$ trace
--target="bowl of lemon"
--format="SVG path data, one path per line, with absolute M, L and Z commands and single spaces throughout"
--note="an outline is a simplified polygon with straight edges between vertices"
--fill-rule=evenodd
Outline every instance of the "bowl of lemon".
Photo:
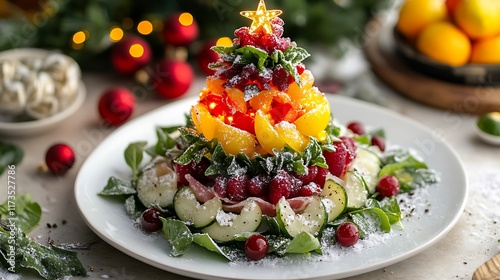
M 428 75 L 444 80 L 471 85 L 492 85 L 500 86 L 500 1 L 494 0 L 406 0 L 401 7 L 398 20 L 394 30 L 394 35 L 397 51 L 412 68 Z

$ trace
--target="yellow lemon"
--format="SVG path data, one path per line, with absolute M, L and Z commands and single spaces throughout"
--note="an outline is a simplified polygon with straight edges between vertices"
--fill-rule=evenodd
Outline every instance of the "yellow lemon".
M 432 23 L 423 30 L 418 37 L 416 46 L 419 51 L 430 58 L 443 63 L 453 66 L 459 66 L 468 62 L 470 57 L 471 49 L 471 44 L 469 39 L 462 31 L 452 24 L 445 21 Z
M 473 44 L 472 48 L 472 52 L 470 61 L 471 63 L 486 64 L 500 64 L 500 35 L 495 37 L 483 39 L 478 41 Z
M 500 34 L 500 1 L 496 0 L 465 0 L 459 2 L 455 10 L 454 17 L 456 24 L 472 39 L 477 39 L 491 37 Z
M 444 0 L 407 0 L 403 5 L 400 11 L 397 25 L 397 29 L 407 38 L 413 41 L 425 27 L 431 23 L 442 20 L 447 19 L 447 8 Z

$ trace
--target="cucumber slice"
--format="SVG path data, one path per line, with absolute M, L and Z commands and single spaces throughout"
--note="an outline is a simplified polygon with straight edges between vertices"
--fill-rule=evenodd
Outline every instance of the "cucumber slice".
M 315 236 L 319 234 L 322 228 L 326 225 L 327 217 L 325 206 L 323 205 L 321 197 L 315 195 L 313 201 L 304 209 L 303 213 L 299 214 L 295 213 L 286 199 L 283 197 L 277 202 L 277 216 L 278 222 L 283 230 L 288 236 L 293 237 L 297 236 L 300 232 L 306 232 Z
M 213 239 L 218 242 L 227 242 L 235 239 L 235 235 L 244 233 L 245 232 L 252 232 L 257 230 L 262 220 L 262 211 L 256 202 L 248 199 L 240 214 L 228 213 L 220 210 L 216 216 L 216 221 L 211 225 L 202 229 L 202 232 L 207 233 Z
M 222 204 L 219 198 L 215 197 L 209 200 L 202 204 L 197 201 L 194 193 L 191 187 L 186 186 L 178 190 L 174 198 L 174 209 L 177 215 L 181 220 L 186 222 L 196 228 L 202 228 L 208 226 L 214 222 L 216 218 L 217 213 L 222 209 Z
M 335 219 L 346 210 L 348 198 L 345 189 L 338 183 L 332 179 L 327 179 L 323 188 L 321 195 L 323 199 L 323 203 L 326 209 L 328 216 L 327 222 L 329 223 Z
M 157 205 L 163 208 L 172 206 L 174 197 L 177 191 L 177 173 L 171 169 L 167 160 L 163 159 L 154 160 L 154 161 L 144 169 L 142 174 L 137 182 L 137 193 L 139 199 L 145 207 L 151 207 Z
M 379 157 L 374 153 L 366 149 L 361 148 L 357 150 L 357 155 L 351 166 L 350 171 L 357 170 L 364 180 L 367 186 L 369 193 L 374 193 L 376 189 L 378 182 L 378 174 L 381 169 L 381 161 Z
M 348 171 L 345 177 L 345 188 L 348 198 L 347 208 L 360 208 L 364 206 L 367 199 L 368 195 L 366 184 L 361 176 L 357 173 L 352 171 Z

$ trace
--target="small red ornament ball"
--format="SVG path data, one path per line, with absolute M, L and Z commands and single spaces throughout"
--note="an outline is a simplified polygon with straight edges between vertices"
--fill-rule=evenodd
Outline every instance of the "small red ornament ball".
M 212 50 L 211 47 L 215 46 L 217 41 L 215 40 L 210 40 L 205 43 L 202 47 L 197 57 L 197 61 L 199 66 L 202 71 L 208 75 L 212 75 L 216 72 L 214 70 L 209 68 L 208 65 L 211 63 L 217 62 L 219 58 L 219 57 L 218 53 Z
M 151 80 L 154 88 L 160 96 L 170 99 L 177 98 L 185 94 L 193 82 L 194 77 L 194 73 L 190 65 L 184 61 L 164 60 L 159 63 L 156 68 Z
M 53 173 L 57 175 L 62 175 L 68 171 L 74 164 L 75 160 L 75 155 L 71 147 L 67 145 L 62 143 L 58 143 L 51 146 L 47 151 L 45 157 L 45 162 L 49 170 Z
M 114 69 L 123 74 L 128 75 L 132 74 L 149 64 L 152 54 L 151 48 L 148 42 L 138 36 L 132 35 L 128 35 L 114 45 L 111 52 L 111 58 Z
M 133 94 L 129 90 L 125 88 L 113 88 L 104 92 L 101 96 L 99 100 L 98 106 L 98 110 L 101 117 L 105 122 L 111 125 L 117 126 L 122 124 L 129 119 L 133 112 L 135 103 L 135 99 Z
M 165 43 L 180 46 L 184 46 L 189 44 L 197 38 L 199 31 L 198 25 L 191 14 L 187 13 L 174 13 L 166 18 L 164 22 L 163 32 L 162 32 Z

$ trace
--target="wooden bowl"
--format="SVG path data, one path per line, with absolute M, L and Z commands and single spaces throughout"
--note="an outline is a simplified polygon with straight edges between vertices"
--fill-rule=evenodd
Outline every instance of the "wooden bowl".
M 471 85 L 494 86 L 500 86 L 500 64 L 468 64 L 458 67 L 454 67 L 431 59 L 417 51 L 395 27 L 393 33 L 396 48 L 398 55 L 402 57 L 403 61 L 409 66 L 414 69 L 429 76 L 442 80 L 460 84 Z

